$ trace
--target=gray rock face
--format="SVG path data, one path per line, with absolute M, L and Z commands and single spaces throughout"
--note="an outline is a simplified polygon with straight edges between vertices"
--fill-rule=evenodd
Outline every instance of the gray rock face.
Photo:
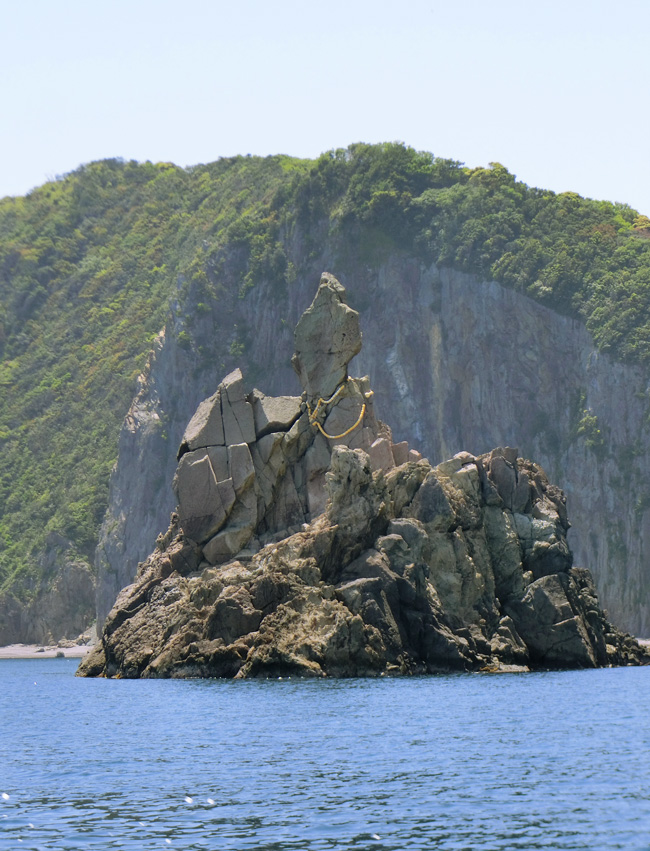
M 139 569 L 135 584 L 123 590 L 107 619 L 100 645 L 79 669 L 81 674 L 115 676 L 336 676 L 421 673 L 445 670 L 500 670 L 649 663 L 650 658 L 634 640 L 616 630 L 599 607 L 590 573 L 572 567 L 564 493 L 549 483 L 543 470 L 507 446 L 478 457 L 464 451 L 435 467 L 413 456 L 406 443 L 393 444 L 390 429 L 375 418 L 368 379 L 348 379 L 347 373 L 328 398 L 312 396 L 314 371 L 304 371 L 305 389 L 301 404 L 278 402 L 279 415 L 258 391 L 246 391 L 240 371 L 232 372 L 193 417 L 181 445 L 174 485 L 179 510 L 155 551 Z M 342 303 L 342 287 L 326 275 L 317 295 L 323 304 Z M 223 434 L 223 443 L 199 446 L 196 441 Z M 306 348 L 297 360 L 310 363 Z
M 119 437 L 119 456 L 111 476 L 108 508 L 101 526 L 95 557 L 96 589 L 96 616 L 99 631 L 121 589 L 132 582 L 140 562 L 146 558 L 151 549 L 151 543 L 167 527 L 175 502 L 170 484 L 174 475 L 178 442 L 187 424 L 187 411 L 193 410 L 202 396 L 184 378 L 191 368 L 185 352 L 169 343 L 169 335 L 165 332 L 159 335 L 147 367 L 138 379 L 138 391 L 125 418 Z M 185 410 L 182 423 L 177 412 L 180 408 Z
M 237 369 L 223 380 L 222 387 L 222 414 L 224 433 L 224 440 L 227 445 L 253 442 L 256 436 L 254 422 L 253 410 L 251 405 L 245 397 L 244 383 L 241 371 Z
M 237 499 L 232 480 L 229 476 L 218 481 L 214 466 L 211 462 L 207 448 L 184 454 L 180 461 L 175 478 L 174 487 L 179 503 L 180 523 L 186 535 L 198 542 L 204 543 L 224 525 Z
M 231 324 L 256 330 L 240 362 L 245 374 L 264 375 L 258 380 L 266 393 L 280 396 L 300 392 L 289 360 L 294 349 L 293 328 L 313 296 L 313 281 L 335 258 L 350 300 L 360 311 L 365 344 L 350 368 L 353 374 L 372 374 L 375 406 L 389 416 L 397 442 L 405 441 L 437 464 L 465 446 L 478 456 L 496 446 L 518 446 L 523 456 L 536 459 L 566 494 L 572 522 L 568 538 L 576 563 L 591 567 L 600 598 L 613 620 L 635 634 L 650 636 L 650 502 L 646 496 L 650 469 L 650 426 L 647 370 L 623 364 L 597 352 L 594 341 L 581 323 L 560 315 L 514 290 L 452 270 L 423 265 L 418 259 L 395 251 L 370 266 L 342 256 L 335 241 L 325 241 L 323 251 L 314 258 L 298 233 L 284 247 L 298 275 L 281 300 L 270 281 L 261 278 L 243 300 L 236 293 L 222 295 L 223 326 L 206 328 L 206 337 L 225 336 L 224 353 L 199 365 L 176 341 L 180 320 L 161 339 L 120 435 L 119 460 L 111 481 L 109 508 L 101 531 L 95 565 L 98 582 L 98 616 L 102 620 L 122 587 L 134 580 L 138 562 L 146 558 L 158 533 L 166 528 L 175 501 L 169 485 L 176 465 L 176 451 L 191 411 L 216 388 L 215 362 L 226 361 Z M 598 444 L 581 425 L 585 410 L 598 419 Z M 185 314 L 192 315 L 192 303 L 182 305 Z
M 251 402 L 253 406 L 255 433 L 258 439 L 273 432 L 287 431 L 297 419 L 301 412 L 301 401 L 300 397 L 289 396 L 271 397 L 257 390 L 253 390 Z
M 52 644 L 65 639 L 72 640 L 85 631 L 93 616 L 95 597 L 95 580 L 89 565 L 75 555 L 70 541 L 55 533 L 50 533 L 47 540 L 47 549 L 43 558 L 44 582 L 28 605 L 21 604 L 10 594 L 0 594 L 0 644 L 18 643 L 37 644 Z
M 330 397 L 347 377 L 348 364 L 361 348 L 361 336 L 358 313 L 347 306 L 345 298 L 345 290 L 333 276 L 324 274 L 313 302 L 301 318 L 295 330 L 295 352 L 292 362 L 307 396 L 314 399 Z
M 202 402 L 189 423 L 184 434 L 179 452 L 190 451 L 211 446 L 223 446 L 225 442 L 223 420 L 221 408 L 221 393 L 219 389 L 215 394 Z
M 612 620 L 637 636 L 650 636 L 650 502 L 646 497 L 650 465 L 650 437 L 647 370 L 618 363 L 598 351 L 583 324 L 560 315 L 514 290 L 449 269 L 425 268 L 410 260 L 393 256 L 371 275 L 363 292 L 368 307 L 361 314 L 365 344 L 355 363 L 358 370 L 372 374 L 378 410 L 388 412 L 397 439 L 404 438 L 437 462 L 465 446 L 478 455 L 496 446 L 515 445 L 525 457 L 534 458 L 565 492 L 572 525 L 568 537 L 576 564 L 590 567 L 601 599 Z M 584 424 L 585 414 L 597 418 L 598 434 L 590 434 Z M 348 285 L 350 301 L 358 294 Z

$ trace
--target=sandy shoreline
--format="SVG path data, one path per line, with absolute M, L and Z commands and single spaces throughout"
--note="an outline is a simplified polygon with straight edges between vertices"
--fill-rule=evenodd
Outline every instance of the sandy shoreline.
M 0 647 L 0 659 L 31 659 L 52 658 L 64 656 L 66 658 L 83 658 L 92 648 L 92 646 L 86 645 L 77 645 L 70 647 L 61 647 L 57 646 L 14 644 Z

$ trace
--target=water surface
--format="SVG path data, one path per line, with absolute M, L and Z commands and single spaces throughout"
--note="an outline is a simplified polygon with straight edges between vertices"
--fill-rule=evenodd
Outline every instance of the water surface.
M 288 851 L 355 848 L 376 851 L 412 849 L 507 851 L 514 849 L 571 849 L 647 851 L 650 847 L 650 667 L 517 675 L 457 675 L 403 679 L 316 681 L 144 681 L 75 679 L 76 659 L 0 660 L 0 795 L 0 849 L 214 849 Z

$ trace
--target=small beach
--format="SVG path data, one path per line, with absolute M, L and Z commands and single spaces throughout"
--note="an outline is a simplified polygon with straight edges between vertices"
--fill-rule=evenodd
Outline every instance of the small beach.
M 0 647 L 0 659 L 25 659 L 54 658 L 62 656 L 66 658 L 82 658 L 92 649 L 92 645 L 76 645 L 69 647 L 62 647 L 55 645 L 41 645 L 14 644 Z

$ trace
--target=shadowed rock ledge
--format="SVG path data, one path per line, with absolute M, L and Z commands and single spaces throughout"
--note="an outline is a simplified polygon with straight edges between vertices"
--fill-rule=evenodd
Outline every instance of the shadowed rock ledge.
M 238 369 L 196 410 L 182 439 L 174 487 L 179 506 L 168 530 L 139 569 L 136 581 L 121 592 L 105 623 L 100 642 L 77 672 L 85 676 L 168 677 L 371 676 L 461 670 L 512 670 L 585 667 L 650 663 L 650 656 L 635 640 L 615 629 L 599 606 L 590 571 L 574 567 L 565 536 L 569 527 L 564 497 L 536 464 L 517 457 L 516 449 L 501 448 L 476 458 L 465 451 L 434 468 L 405 444 L 393 444 L 390 429 L 374 416 L 369 378 L 348 378 L 348 363 L 362 346 L 357 313 L 346 304 L 344 288 L 331 276 L 324 274 L 314 301 L 296 327 L 294 365 L 304 389 L 302 397 L 271 397 L 247 388 Z

